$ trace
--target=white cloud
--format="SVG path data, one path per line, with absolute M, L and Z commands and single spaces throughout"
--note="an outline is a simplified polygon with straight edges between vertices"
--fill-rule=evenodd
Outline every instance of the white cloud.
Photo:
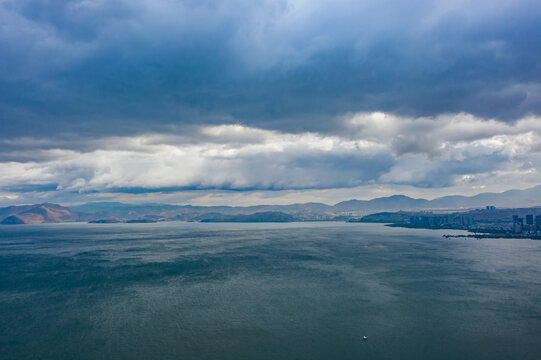
M 41 150 L 46 161 L 20 163 L 14 162 L 0 163 L 0 186 L 7 187 L 20 184 L 37 185 L 49 182 L 57 183 L 64 190 L 91 191 L 115 188 L 145 188 L 150 189 L 180 187 L 244 189 L 259 188 L 276 188 L 280 189 L 297 188 L 347 186 L 377 177 L 377 172 L 363 168 L 354 169 L 336 167 L 343 158 L 366 159 L 389 157 L 387 147 L 365 141 L 357 141 L 309 133 L 299 134 L 288 134 L 234 125 L 202 127 L 199 134 L 201 141 L 196 143 L 182 143 L 185 138 L 168 135 L 155 135 L 102 139 L 95 143 L 108 145 L 89 152 L 78 152 L 60 149 Z
M 24 186 L 57 185 L 59 190 L 81 192 L 104 192 L 122 189 L 154 190 L 159 189 L 212 189 L 253 190 L 328 189 L 366 185 L 400 184 L 421 187 L 447 187 L 467 183 L 474 187 L 480 187 L 495 173 L 511 179 L 513 174 L 528 175 L 528 181 L 538 174 L 541 127 L 541 121 L 533 117 L 524 118 L 510 124 L 493 120 L 484 120 L 468 114 L 444 115 L 431 118 L 405 118 L 383 113 L 359 113 L 343 117 L 343 131 L 332 136 L 313 133 L 287 133 L 238 125 L 197 126 L 182 134 L 150 134 L 131 137 L 115 137 L 92 140 L 86 146 L 91 151 L 79 151 L 51 147 L 47 142 L 35 141 L 38 147 L 50 147 L 45 149 L 13 150 L 8 156 L 38 159 L 42 161 L 0 162 L 0 189 L 9 189 Z M 24 137 L 23 143 L 30 144 L 30 140 Z
M 492 149 L 500 148 L 509 152 L 517 151 L 523 154 L 536 151 L 541 141 L 541 125 L 541 118 L 530 116 L 519 120 L 514 123 L 508 123 L 491 119 L 483 119 L 466 113 L 452 114 L 446 114 L 434 117 L 421 117 L 417 118 L 403 117 L 378 112 L 366 113 L 349 114 L 342 119 L 351 136 L 384 144 L 391 147 L 397 156 L 405 154 L 425 154 L 429 156 L 441 156 L 453 149 L 474 147 Z M 520 150 L 515 147 L 521 146 Z
M 10 200 L 14 200 L 18 198 L 20 196 L 13 194 L 0 194 L 0 199 L 2 198 Z

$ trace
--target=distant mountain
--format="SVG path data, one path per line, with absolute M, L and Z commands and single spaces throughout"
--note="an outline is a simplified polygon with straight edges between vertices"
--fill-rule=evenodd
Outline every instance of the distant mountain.
M 52 223 L 70 221 L 74 221 L 77 217 L 68 208 L 55 204 L 46 203 L 37 205 L 10 207 L 10 210 L 0 209 L 0 214 L 4 215 L 9 214 L 13 214 L 1 219 L 1 224 L 19 224 L 42 223 Z
M 294 217 L 288 214 L 281 212 L 259 212 L 247 215 L 241 214 L 234 215 L 214 214 L 208 214 L 208 216 L 201 219 L 200 218 L 200 222 L 290 222 L 295 221 Z
M 126 220 L 148 216 L 155 216 L 163 219 L 174 220 L 193 220 L 210 213 L 214 213 L 236 215 L 243 214 L 247 215 L 259 212 L 277 211 L 292 214 L 319 214 L 333 211 L 333 207 L 329 205 L 318 203 L 313 203 L 282 205 L 261 205 L 245 207 L 221 206 L 203 206 L 181 205 L 157 204 L 125 204 L 116 202 L 112 203 L 94 202 L 70 207 L 71 210 L 78 213 L 95 214 L 101 214 L 96 218 L 103 219 L 107 218 L 107 216 Z
M 113 219 L 100 219 L 96 220 L 92 220 L 87 222 L 89 223 L 102 224 L 106 224 L 117 223 L 121 222 L 121 221 Z
M 38 205 L 22 205 L 20 206 L 12 206 L 1 208 L 0 209 L 0 222 L 4 219 L 12 215 L 20 213 L 30 209 Z
M 515 208 L 541 206 L 541 185 L 523 190 L 512 190 L 501 193 L 483 193 L 473 196 L 447 196 L 431 200 L 411 198 L 403 195 L 396 195 L 368 200 L 352 200 L 340 202 L 333 206 L 320 203 L 313 203 L 282 205 L 263 205 L 243 207 L 223 206 L 201 206 L 158 204 L 127 204 L 116 202 L 97 202 L 74 206 L 69 209 L 60 205 L 46 204 L 15 206 L 0 208 L 0 223 L 9 224 L 74 221 L 126 221 L 130 220 L 163 221 L 179 220 L 188 221 L 272 221 L 271 213 L 280 213 L 288 216 L 277 217 L 278 221 L 292 221 L 289 217 L 296 220 L 334 220 L 358 214 L 348 214 L 354 211 L 363 215 L 376 212 L 405 210 L 463 210 L 481 208 L 490 205 L 502 208 Z M 255 216 L 251 219 L 252 214 L 268 214 Z M 256 220 L 259 216 L 263 220 Z
M 106 211 L 111 209 L 120 208 L 125 208 L 134 207 L 130 204 L 126 204 L 118 202 L 92 202 L 81 205 L 75 206 L 71 206 L 70 209 L 75 212 L 88 213 L 94 213 L 102 211 Z
M 467 209 L 483 207 L 487 205 L 491 205 L 499 207 L 529 207 L 541 205 L 541 185 L 523 190 L 511 190 L 501 193 L 483 193 L 473 196 L 447 196 L 438 198 L 431 200 L 411 198 L 403 195 L 396 195 L 388 197 L 377 198 L 370 200 L 351 200 L 338 203 L 333 207 L 335 211 L 363 211 L 367 212 L 389 210 L 410 210 L 433 209 Z
M 401 195 L 394 195 L 389 197 L 376 198 L 371 200 L 351 200 L 338 203 L 332 208 L 336 211 L 373 211 L 397 209 L 417 209 L 427 207 L 430 201 L 423 199 L 416 199 Z
M 500 193 L 482 193 L 471 197 L 459 196 L 448 196 L 435 199 L 430 202 L 430 208 L 471 208 L 482 207 L 488 205 L 493 205 L 499 207 L 528 207 L 541 205 L 541 185 L 523 190 L 511 190 Z

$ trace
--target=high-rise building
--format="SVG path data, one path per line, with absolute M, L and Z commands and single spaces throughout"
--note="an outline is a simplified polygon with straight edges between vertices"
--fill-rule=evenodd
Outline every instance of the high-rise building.
M 537 215 L 535 218 L 535 231 L 540 232 L 541 230 L 541 215 Z
M 533 215 L 529 214 L 531 215 L 526 215 L 526 219 L 525 230 L 529 232 L 531 232 L 535 231 L 534 228 L 534 222 Z
M 513 231 L 516 233 L 520 233 L 523 231 L 524 225 L 523 218 L 520 218 L 516 215 L 514 215 L 513 218 Z

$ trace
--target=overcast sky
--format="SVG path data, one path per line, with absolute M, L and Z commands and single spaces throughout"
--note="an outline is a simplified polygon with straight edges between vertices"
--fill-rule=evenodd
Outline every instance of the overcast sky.
M 344 1 L 170 0 L 0 0 L 0 205 L 49 201 L 67 204 L 95 201 L 156 202 L 203 204 L 250 204 L 319 201 L 332 204 L 350 198 L 366 199 L 400 193 L 423 198 L 532 187 L 541 183 L 541 8 L 539 0 L 443 1 L 411 0 Z

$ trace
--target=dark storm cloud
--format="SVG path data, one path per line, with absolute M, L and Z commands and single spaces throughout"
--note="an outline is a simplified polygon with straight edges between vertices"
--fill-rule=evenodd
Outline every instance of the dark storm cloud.
M 373 185 L 410 185 L 420 188 L 438 188 L 470 183 L 480 187 L 498 175 L 511 184 L 538 176 L 541 102 L 541 8 L 536 1 L 303 1 L 254 1 L 240 0 L 206 1 L 4 0 L 0 6 L 0 200 L 26 195 L 70 197 L 63 194 L 146 193 L 209 189 L 238 191 L 342 188 Z
M 150 130 L 160 131 L 191 123 L 215 124 L 239 121 L 249 125 L 292 131 L 331 131 L 335 125 L 331 119 L 348 111 L 376 110 L 416 116 L 426 116 L 452 112 L 467 112 L 487 118 L 516 119 L 527 113 L 541 113 L 539 57 L 540 55 L 541 9 L 535 1 L 455 2 L 451 5 L 424 1 L 333 2 L 237 1 L 208 2 L 180 1 L 18 1 L 2 1 L 0 37 L 0 123 L 3 136 L 40 135 L 54 136 L 58 133 L 87 134 L 91 136 L 138 133 Z

